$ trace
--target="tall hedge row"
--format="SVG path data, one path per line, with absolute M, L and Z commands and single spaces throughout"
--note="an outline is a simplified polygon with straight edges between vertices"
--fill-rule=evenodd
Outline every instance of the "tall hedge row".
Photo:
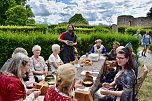
M 76 33 L 81 33 L 88 34 L 98 32 L 103 32 L 107 33 L 111 31 L 107 28 L 101 27 L 95 27 L 93 28 L 76 28 L 74 29 Z M 52 34 L 53 32 L 56 33 L 61 34 L 63 32 L 67 30 L 67 28 L 65 27 L 56 27 L 55 29 L 54 27 Z
M 128 27 L 127 29 L 126 27 L 125 33 L 133 35 L 136 34 L 137 29 L 138 30 L 140 30 L 140 34 L 144 35 L 146 32 L 147 31 L 149 31 L 150 35 L 152 35 L 152 29 L 148 29 L 145 27 L 141 28 L 143 27 Z
M 28 52 L 30 57 L 31 55 L 32 57 L 32 51 L 31 51 L 33 46 L 37 44 L 41 46 L 42 47 L 42 51 L 41 55 L 44 56 L 45 59 L 49 59 L 48 58 L 51 53 L 51 45 L 55 44 L 53 43 L 59 43 L 60 45 L 62 44 L 57 41 L 59 35 L 55 34 L 43 34 L 39 33 L 27 34 L 15 34 L 0 32 L 0 53 L 1 51 L 0 58 L 0 68 L 9 57 L 10 59 L 12 52 L 13 54 L 14 49 L 18 47 L 22 47 L 26 49 Z M 78 34 L 78 45 L 76 46 L 78 50 L 79 54 L 79 55 L 86 54 L 84 53 L 89 52 L 90 49 L 95 42 L 94 41 L 99 38 L 103 40 L 104 43 L 103 43 L 105 47 L 106 47 L 109 52 L 112 47 L 113 41 L 118 41 L 122 44 L 120 45 L 124 45 L 129 42 L 132 42 L 133 46 L 134 49 L 136 50 L 138 46 L 138 39 L 135 38 L 130 35 L 125 35 L 114 33 L 94 33 L 92 34 L 87 35 L 83 34 Z
M 147 27 L 138 27 L 140 26 L 130 27 L 125 26 L 123 27 L 118 27 L 118 32 L 120 33 L 124 33 L 133 35 L 136 34 L 137 29 L 138 30 L 140 30 L 140 32 L 142 35 L 146 33 L 146 31 L 149 31 L 152 36 L 152 27 L 151 26 Z
M 15 33 L 23 33 L 26 34 L 24 33 L 28 34 L 26 33 L 40 32 L 44 34 L 46 34 L 48 30 L 48 26 L 46 25 L 39 24 L 41 25 L 37 25 L 23 26 L 0 26 L 0 31 L 8 32 Z

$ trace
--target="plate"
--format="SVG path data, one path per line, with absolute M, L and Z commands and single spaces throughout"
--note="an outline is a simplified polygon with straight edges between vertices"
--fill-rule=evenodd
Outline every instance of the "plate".
M 77 91 L 85 91 L 85 92 L 89 91 L 89 87 L 80 87 L 75 90 Z

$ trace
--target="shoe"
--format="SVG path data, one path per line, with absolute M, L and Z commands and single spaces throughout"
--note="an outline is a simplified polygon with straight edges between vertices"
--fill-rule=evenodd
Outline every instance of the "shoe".
M 142 56 L 144 56 L 143 52 L 142 51 Z

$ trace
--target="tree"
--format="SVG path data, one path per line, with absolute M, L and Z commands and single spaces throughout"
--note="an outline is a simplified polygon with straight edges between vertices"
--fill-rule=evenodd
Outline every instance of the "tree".
M 147 17 L 152 17 L 152 6 L 147 14 Z
M 16 23 L 11 21 L 16 21 L 18 19 L 14 20 L 16 19 L 13 20 L 10 20 L 10 18 L 12 19 L 14 18 L 12 18 L 11 17 L 13 16 L 11 14 L 9 17 L 10 10 L 8 9 L 12 9 L 11 8 L 16 6 L 17 5 L 23 6 L 21 7 L 23 8 L 27 11 L 25 12 L 28 19 L 26 19 L 26 24 L 34 24 L 35 23 L 34 18 L 33 20 L 34 15 L 29 5 L 26 5 L 26 1 L 28 0 L 1 0 L 0 3 L 0 25 L 5 25 L 10 23 L 10 21 L 12 25 L 12 23 Z M 7 10 L 9 13 L 8 12 L 6 17 L 6 14 Z M 15 15 L 20 14 L 21 13 L 19 13 L 18 13 Z M 4 23 L 7 22 L 6 24 Z M 21 15 L 17 15 L 19 16 Z
M 35 22 L 36 21 L 32 18 L 35 17 L 30 7 L 30 5 L 26 5 L 25 9 L 26 7 L 27 18 L 28 16 L 27 24 L 34 24 Z
M 69 23 L 72 24 L 87 24 L 88 26 L 88 21 L 80 14 L 75 14 L 74 16 L 69 19 Z
M 6 18 L 7 19 L 5 14 L 8 9 L 16 5 L 16 4 L 15 0 L 1 0 L 0 3 L 0 25 L 4 25 L 5 23 Z
M 20 5 L 25 6 L 27 0 L 15 0 L 17 5 Z
M 21 5 L 17 5 L 17 6 L 11 8 L 6 11 L 6 14 L 7 20 L 5 21 L 6 25 L 26 25 L 26 21 L 28 20 L 26 9 L 22 6 Z

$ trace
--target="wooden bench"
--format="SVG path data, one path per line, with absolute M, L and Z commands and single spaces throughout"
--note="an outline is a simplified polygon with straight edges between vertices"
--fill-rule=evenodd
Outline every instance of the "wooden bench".
M 137 83 L 135 85 L 135 98 L 138 93 L 143 83 L 143 82 L 145 79 L 148 73 L 148 70 L 146 65 L 141 65 L 140 67 L 139 65 L 138 72 Z M 137 97 L 136 100 L 138 100 Z

